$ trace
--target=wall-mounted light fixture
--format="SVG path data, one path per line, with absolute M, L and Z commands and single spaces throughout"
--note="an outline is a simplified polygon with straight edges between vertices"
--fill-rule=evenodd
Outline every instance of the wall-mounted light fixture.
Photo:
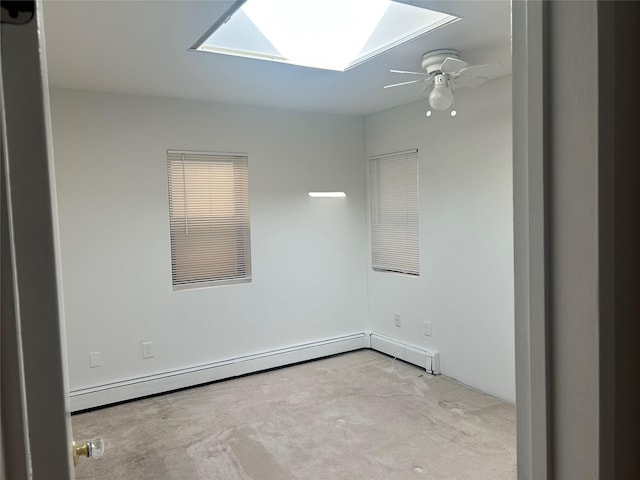
M 334 198 L 342 198 L 346 197 L 346 193 L 344 192 L 310 192 L 307 194 L 311 197 L 315 197 Z

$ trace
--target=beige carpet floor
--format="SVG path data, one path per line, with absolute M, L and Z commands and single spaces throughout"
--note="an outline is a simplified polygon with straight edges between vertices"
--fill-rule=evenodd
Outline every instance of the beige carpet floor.
M 363 350 L 303 364 L 119 405 L 72 416 L 75 439 L 86 439 L 102 434 L 106 444 L 105 459 L 83 459 L 76 470 L 77 479 L 114 480 L 187 480 L 208 479 L 231 480 L 348 479 L 393 480 L 416 479 L 445 480 L 516 480 L 515 410 L 513 405 L 473 390 L 444 376 L 431 376 L 418 368 L 370 350 Z

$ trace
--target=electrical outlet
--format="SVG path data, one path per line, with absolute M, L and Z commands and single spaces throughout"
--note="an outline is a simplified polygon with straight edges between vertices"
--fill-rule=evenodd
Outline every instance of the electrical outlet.
M 142 350 L 143 358 L 150 358 L 154 357 L 153 348 L 153 342 L 149 341 L 147 342 L 143 342 L 142 345 Z
M 424 324 L 424 335 L 427 336 L 432 336 L 432 326 L 431 322 L 427 321 L 425 321 Z
M 395 326 L 397 327 L 401 327 L 401 317 L 400 313 L 395 313 L 394 316 L 395 322 Z
M 101 365 L 101 353 L 98 351 L 94 352 L 90 352 L 90 368 L 94 368 L 102 366 Z

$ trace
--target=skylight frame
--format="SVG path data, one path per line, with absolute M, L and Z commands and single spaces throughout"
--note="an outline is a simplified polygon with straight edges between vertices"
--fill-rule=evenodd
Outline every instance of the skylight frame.
M 190 50 L 209 53 L 214 53 L 237 57 L 263 60 L 328 71 L 345 72 L 394 48 L 445 26 L 458 21 L 462 18 L 443 12 L 439 12 L 405 2 L 401 0 L 389 0 L 392 2 L 441 14 L 443 18 L 420 29 L 412 32 L 354 59 L 342 69 L 323 66 L 317 66 L 293 61 L 281 55 L 251 51 L 239 48 L 212 47 L 205 44 L 213 34 L 225 25 L 248 0 L 236 0 L 232 6 L 197 40 Z

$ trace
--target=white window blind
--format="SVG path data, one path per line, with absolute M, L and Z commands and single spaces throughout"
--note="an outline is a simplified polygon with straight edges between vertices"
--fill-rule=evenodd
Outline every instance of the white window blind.
M 175 289 L 215 284 L 244 282 L 251 280 L 250 241 L 250 222 L 248 192 L 248 160 L 246 154 L 234 154 L 168 151 L 168 174 L 172 275 L 173 284 Z
M 372 265 L 374 270 L 419 275 L 419 245 L 418 190 L 418 150 L 406 151 L 377 156 L 370 158 L 370 178 Z

